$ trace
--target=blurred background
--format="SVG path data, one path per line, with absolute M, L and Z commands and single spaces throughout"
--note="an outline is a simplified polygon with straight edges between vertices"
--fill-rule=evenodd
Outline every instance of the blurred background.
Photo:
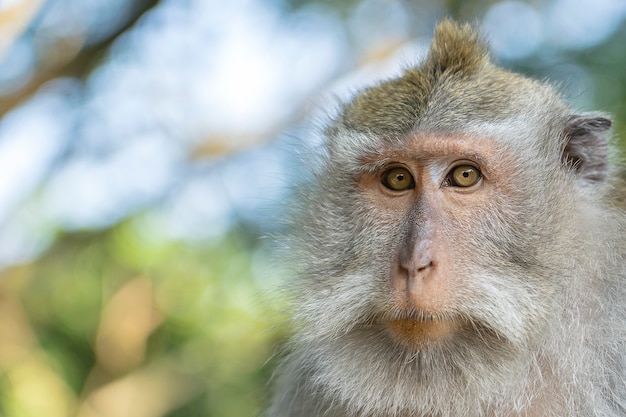
M 259 416 L 267 403 L 275 354 L 288 335 L 280 296 L 274 289 L 289 276 L 272 257 L 274 245 L 270 237 L 281 231 L 280 207 L 289 203 L 290 189 L 307 176 L 301 165 L 304 147 L 315 147 L 324 110 L 377 78 L 390 76 L 423 58 L 436 21 L 444 15 L 482 24 L 496 59 L 504 66 L 557 84 L 577 109 L 605 111 L 614 114 L 616 137 L 626 137 L 626 2 L 622 0 L 469 1 L 449 0 L 0 0 L 0 417 L 230 417 Z

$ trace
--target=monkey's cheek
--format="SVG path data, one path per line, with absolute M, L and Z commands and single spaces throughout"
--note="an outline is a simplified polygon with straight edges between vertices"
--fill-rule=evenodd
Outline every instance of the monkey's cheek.
M 442 319 L 434 320 L 400 319 L 387 321 L 386 326 L 387 330 L 392 339 L 404 347 L 410 350 L 419 350 L 428 345 L 440 343 L 452 337 L 456 330 L 456 326 L 454 322 Z

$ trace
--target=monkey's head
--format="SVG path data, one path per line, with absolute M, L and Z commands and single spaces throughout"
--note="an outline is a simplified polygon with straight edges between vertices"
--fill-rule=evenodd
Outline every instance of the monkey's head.
M 468 402 L 505 401 L 512 378 L 522 378 L 556 348 L 558 336 L 566 332 L 562 317 L 576 314 L 563 308 L 587 284 L 571 280 L 583 269 L 593 271 L 598 260 L 593 246 L 602 239 L 595 223 L 609 174 L 606 132 L 612 123 L 604 116 L 574 113 L 550 86 L 498 68 L 489 59 L 485 45 L 470 27 L 446 21 L 438 25 L 427 59 L 420 65 L 357 94 L 328 128 L 324 160 L 313 185 L 305 191 L 299 219 L 298 260 L 302 262 L 297 318 L 304 324 L 298 339 L 305 375 L 352 408 L 365 413 L 375 411 L 428 410 L 459 406 L 460 401 L 441 397 L 441 393 L 462 393 L 465 410 Z

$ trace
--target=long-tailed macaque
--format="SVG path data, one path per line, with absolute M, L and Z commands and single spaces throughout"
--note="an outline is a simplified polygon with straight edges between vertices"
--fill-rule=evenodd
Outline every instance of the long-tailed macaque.
M 611 120 L 603 114 L 578 113 L 566 105 L 551 86 L 502 69 L 492 63 L 480 35 L 469 26 L 445 20 L 437 26 L 429 53 L 422 65 L 405 70 L 402 75 L 365 89 L 343 106 L 326 131 L 326 140 L 314 181 L 303 191 L 294 222 L 298 230 L 289 246 L 298 267 L 295 287 L 295 334 L 276 377 L 276 393 L 268 414 L 272 417 L 329 417 L 626 416 L 626 216 L 618 207 L 616 177 L 608 138 Z

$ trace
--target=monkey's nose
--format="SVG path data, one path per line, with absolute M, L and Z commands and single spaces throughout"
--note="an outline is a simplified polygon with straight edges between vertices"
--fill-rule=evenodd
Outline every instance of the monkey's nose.
M 427 261 L 413 264 L 408 267 L 409 268 L 403 267 L 407 270 L 408 289 L 411 290 L 417 286 L 426 285 L 426 281 L 434 274 L 435 264 L 431 259 Z
M 397 268 L 394 279 L 396 288 L 402 288 L 409 293 L 423 291 L 424 287 L 432 284 L 430 282 L 435 275 L 436 264 L 428 254 L 424 253 L 414 253 L 409 258 L 401 259 Z
M 431 258 L 423 262 L 401 263 L 397 263 L 392 275 L 392 280 L 391 284 L 394 297 L 400 304 L 414 311 L 438 311 L 441 307 L 441 301 L 445 296 L 447 283 L 444 275 L 441 274 L 436 261 Z
M 430 248 L 426 245 L 418 245 L 422 247 L 413 248 L 413 250 L 405 252 L 404 256 L 401 256 L 400 261 L 400 267 L 407 271 L 409 278 L 418 278 L 426 276 L 431 270 L 435 268 L 435 263 L 431 254 Z

